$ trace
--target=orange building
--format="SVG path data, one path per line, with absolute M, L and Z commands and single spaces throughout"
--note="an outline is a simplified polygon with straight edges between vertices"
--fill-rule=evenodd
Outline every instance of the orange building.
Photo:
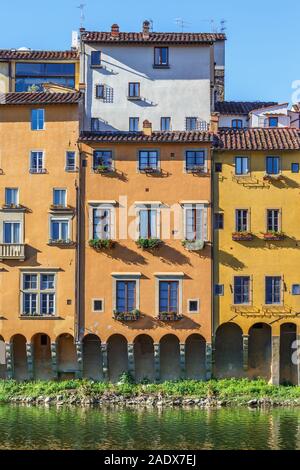
M 78 113 L 79 93 L 48 93 L 9 93 L 2 96 L 0 107 L 0 166 L 1 170 L 0 215 L 0 374 L 19 379 L 61 377 L 69 373 L 80 375 L 80 366 L 75 353 L 74 342 L 76 315 L 75 285 L 76 281 L 76 198 L 78 179 Z
M 83 375 L 87 378 L 117 380 L 122 373 L 128 371 L 138 380 L 163 380 L 184 377 L 203 379 L 211 376 L 211 278 L 212 272 L 210 220 L 211 216 L 211 135 L 207 132 L 152 132 L 151 124 L 145 120 L 142 132 L 82 133 L 80 139 L 82 166 L 81 182 L 82 226 L 82 276 L 84 299 L 80 313 L 81 330 L 83 334 Z

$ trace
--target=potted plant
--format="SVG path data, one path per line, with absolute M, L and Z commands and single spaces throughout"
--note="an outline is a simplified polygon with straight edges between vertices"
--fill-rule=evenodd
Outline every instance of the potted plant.
M 204 166 L 196 165 L 195 166 L 189 167 L 187 169 L 188 172 L 193 173 L 201 174 L 205 174 L 207 173 L 205 168 Z
M 232 233 L 232 240 L 235 241 L 250 241 L 253 239 L 253 235 L 251 232 L 245 231 L 237 231 Z
M 158 319 L 164 321 L 176 321 L 181 319 L 181 317 L 177 312 L 173 311 L 168 312 L 166 311 L 161 311 L 163 312 L 159 312 Z
M 268 231 L 265 233 L 263 233 L 263 236 L 265 240 L 271 240 L 276 241 L 283 240 L 285 236 L 286 235 L 282 232 L 276 231 Z
M 182 246 L 183 246 L 189 251 L 199 251 L 203 250 L 205 246 L 205 242 L 202 240 L 190 240 L 184 239 L 186 240 L 182 240 Z
M 136 243 L 138 247 L 143 249 L 144 250 L 149 250 L 158 249 L 162 242 L 160 239 L 156 238 L 139 238 L 136 242 Z
M 114 310 L 113 313 L 115 319 L 121 321 L 135 321 L 139 319 L 140 317 L 140 312 L 138 309 L 134 309 L 134 310 L 127 312 L 119 312 L 118 310 Z
M 104 250 L 112 249 L 115 245 L 115 243 L 113 240 L 109 239 L 91 239 L 89 242 L 89 246 L 97 251 Z
M 111 167 L 110 165 L 100 164 L 96 167 L 95 167 L 94 171 L 97 173 L 106 173 L 111 171 Z

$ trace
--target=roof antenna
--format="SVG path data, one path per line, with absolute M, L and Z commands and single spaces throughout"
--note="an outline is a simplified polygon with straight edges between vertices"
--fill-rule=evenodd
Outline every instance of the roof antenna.
M 84 9 L 86 5 L 86 4 L 81 3 L 77 8 L 80 9 L 80 28 L 83 28 L 84 27 L 84 23 L 85 19 Z
M 227 29 L 227 24 L 226 26 L 227 20 L 223 19 L 222 19 L 220 23 L 220 31 L 222 34 L 226 34 L 225 33 Z
M 191 23 L 186 21 L 182 18 L 177 18 L 175 19 L 175 23 L 176 23 L 178 28 L 181 28 L 181 30 L 183 33 L 185 28 L 186 29 Z

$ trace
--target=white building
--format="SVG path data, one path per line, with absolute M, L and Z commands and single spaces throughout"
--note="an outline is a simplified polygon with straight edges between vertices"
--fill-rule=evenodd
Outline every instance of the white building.
M 151 121 L 154 130 L 185 130 L 206 129 L 215 100 L 224 100 L 225 34 L 197 33 L 162 33 L 150 32 L 150 22 L 144 21 L 142 32 L 128 33 L 120 32 L 118 25 L 113 25 L 110 32 L 89 32 L 81 29 L 81 81 L 86 87 L 84 130 L 115 131 L 141 131 L 143 120 Z

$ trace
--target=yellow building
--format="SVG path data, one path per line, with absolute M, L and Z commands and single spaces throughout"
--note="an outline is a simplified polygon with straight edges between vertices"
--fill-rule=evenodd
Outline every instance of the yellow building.
M 78 113 L 79 93 L 48 93 L 10 93 L 3 95 L 0 105 L 0 178 L 1 182 L 0 201 L 0 375 L 18 379 L 62 377 L 69 374 L 80 375 L 80 367 L 74 346 L 76 315 L 76 241 L 77 237 L 76 220 L 77 203 L 76 190 L 78 183 L 78 150 L 77 146 L 79 122 Z
M 300 319 L 300 275 L 297 267 L 300 262 L 300 227 L 298 221 L 300 211 L 298 202 L 300 183 L 300 139 L 298 130 L 286 128 L 252 128 L 248 129 L 220 129 L 215 141 L 213 186 L 214 190 L 214 320 L 213 330 L 214 356 L 214 374 L 218 377 L 234 376 L 265 377 L 275 384 L 287 382 L 299 384 L 300 377 L 292 353 L 296 351 L 295 340 L 299 337 Z

